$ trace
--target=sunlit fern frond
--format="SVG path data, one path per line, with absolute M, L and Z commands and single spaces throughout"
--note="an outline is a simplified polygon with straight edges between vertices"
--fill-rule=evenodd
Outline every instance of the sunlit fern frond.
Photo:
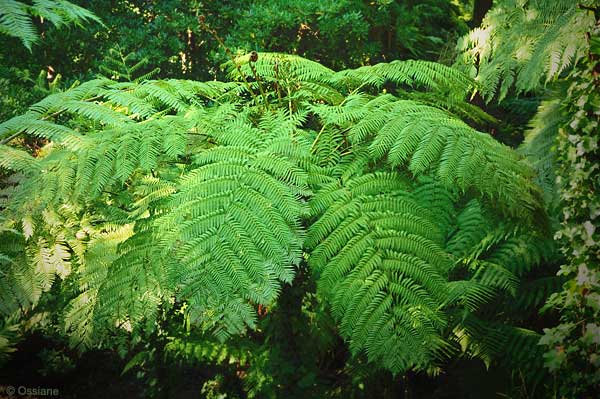
M 473 30 L 459 41 L 458 46 L 459 55 L 456 65 L 471 73 L 480 85 L 481 94 L 488 101 L 495 97 L 501 102 L 514 86 L 518 92 L 529 92 L 540 89 L 543 85 L 560 77 L 563 72 L 571 67 L 586 53 L 588 45 L 584 35 L 595 22 L 594 14 L 570 0 L 547 0 L 525 3 L 518 0 L 502 0 L 495 3 L 484 19 L 481 27 Z
M 37 17 L 50 22 L 52 25 L 59 26 L 69 24 L 75 24 L 81 26 L 85 23 L 95 22 L 101 23 L 100 19 L 93 13 L 73 3 L 63 0 L 57 0 L 53 1 L 45 0 L 35 0 L 30 4 L 14 0 L 2 0 L 0 3 L 0 33 L 18 38 L 27 49 L 31 50 L 31 46 L 39 41 L 39 34 L 31 18 Z

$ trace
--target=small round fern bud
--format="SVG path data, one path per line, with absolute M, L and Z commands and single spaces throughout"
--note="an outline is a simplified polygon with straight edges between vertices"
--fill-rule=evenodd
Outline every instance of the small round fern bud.
M 256 62 L 258 59 L 258 53 L 256 51 L 252 51 L 250 55 L 250 61 L 252 62 Z
M 198 16 L 198 22 L 203 25 L 205 24 L 206 18 L 203 14 Z
M 76 235 L 75 235 L 78 240 L 85 240 L 87 237 L 87 233 L 85 232 L 86 231 L 80 230 L 76 232 Z

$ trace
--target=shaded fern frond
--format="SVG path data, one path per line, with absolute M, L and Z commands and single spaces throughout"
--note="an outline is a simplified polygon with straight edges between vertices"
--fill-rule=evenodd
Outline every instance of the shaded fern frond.
M 94 312 L 95 322 L 106 325 L 111 321 L 118 324 L 129 323 L 132 327 L 145 321 L 151 325 L 156 321 L 159 306 L 164 299 L 171 295 L 165 288 L 166 277 L 163 263 L 159 261 L 160 257 L 160 249 L 153 241 L 150 235 L 152 231 L 146 229 L 143 222 L 138 222 L 138 226 L 142 225 L 134 235 L 118 245 L 117 257 L 110 265 L 107 271 L 106 277 L 98 289 L 97 305 Z
M 559 128 L 564 122 L 560 108 L 560 101 L 557 99 L 543 102 L 539 107 L 537 112 L 529 124 L 529 128 L 525 133 L 525 138 L 518 151 L 528 158 L 537 172 L 536 181 L 544 190 L 545 203 L 551 206 L 555 205 L 557 201 L 555 187 L 556 153 L 555 149 L 557 136 Z
M 540 372 L 543 376 L 542 357 L 543 350 L 537 343 L 540 337 L 538 333 L 530 330 L 482 320 L 473 315 L 461 318 L 460 325 L 454 331 L 454 338 L 460 345 L 463 351 L 469 356 L 483 359 L 488 366 L 493 363 L 499 363 L 508 367 L 509 369 L 523 367 L 524 374 L 532 377 L 539 377 Z M 539 373 L 537 376 L 531 374 Z
M 148 80 L 160 72 L 160 68 L 155 68 L 143 74 L 139 75 L 139 70 L 145 67 L 149 61 L 147 57 L 141 59 L 136 61 L 136 54 L 132 52 L 127 54 L 124 54 L 121 48 L 117 44 L 117 47 L 109 49 L 107 54 L 99 68 L 112 80 L 122 80 L 130 82 L 139 82 Z

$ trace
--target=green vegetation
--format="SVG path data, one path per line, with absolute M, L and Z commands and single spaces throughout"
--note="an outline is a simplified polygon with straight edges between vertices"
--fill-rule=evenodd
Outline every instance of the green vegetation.
M 27 2 L 0 1 L 2 103 L 0 134 L 0 386 L 57 386 L 64 397 L 343 398 L 592 398 L 600 383 L 600 294 L 597 219 L 600 215 L 598 161 L 600 6 L 594 0 L 396 1 L 226 1 Z

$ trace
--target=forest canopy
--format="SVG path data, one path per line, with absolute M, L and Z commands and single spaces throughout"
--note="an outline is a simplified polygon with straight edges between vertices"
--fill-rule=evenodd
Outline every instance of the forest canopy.
M 0 0 L 0 394 L 30 387 L 60 390 L 60 397 L 253 398 L 592 398 L 600 388 L 600 294 L 598 124 L 600 117 L 600 5 L 596 0 L 250 1 L 30 1 Z

